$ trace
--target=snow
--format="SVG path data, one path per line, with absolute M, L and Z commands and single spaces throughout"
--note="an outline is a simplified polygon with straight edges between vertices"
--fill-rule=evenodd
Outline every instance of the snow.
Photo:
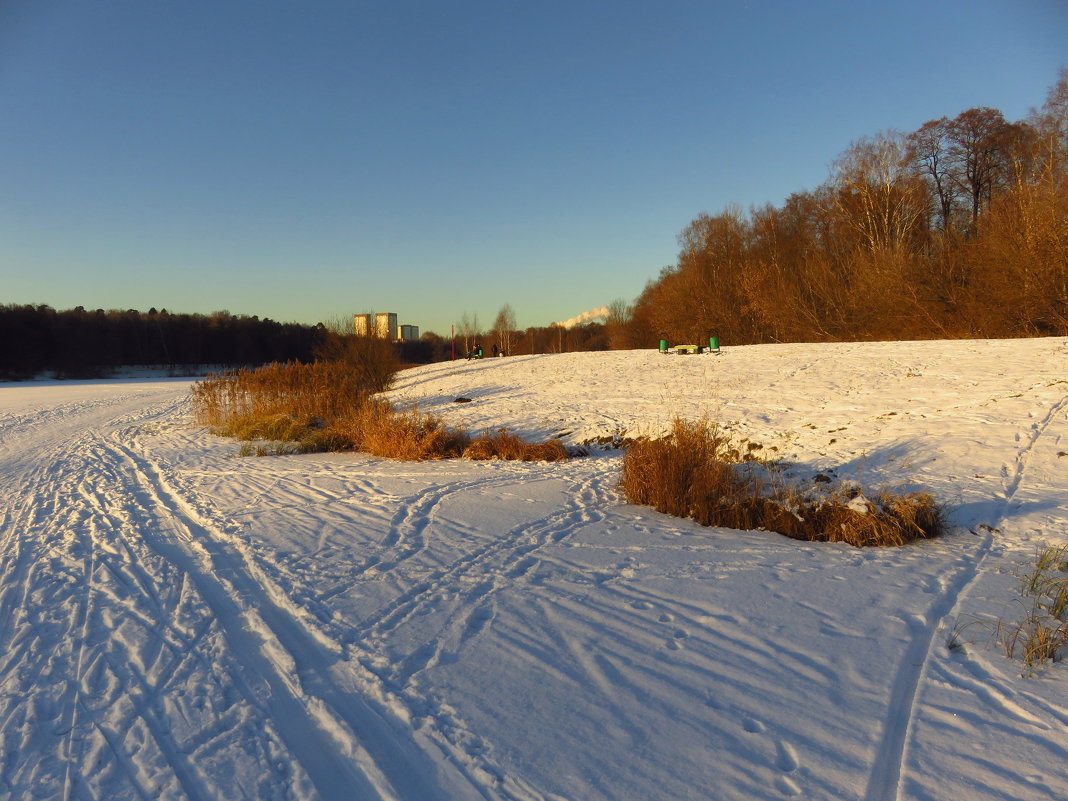
M 0 799 L 335 799 L 569 801 L 620 799 L 844 799 L 870 801 L 1068 798 L 1068 675 L 1062 662 L 1028 673 L 993 643 L 990 621 L 1021 619 L 1017 577 L 1040 544 L 1068 543 L 1068 339 L 1029 340 L 724 347 L 721 355 L 679 356 L 640 351 L 505 358 L 431 365 L 402 373 L 391 396 L 475 431 L 505 428 L 535 439 L 560 435 L 568 445 L 664 431 L 675 415 L 709 417 L 789 463 L 799 481 L 823 472 L 865 489 L 928 490 L 947 505 L 954 527 L 949 537 L 892 550 L 802 543 L 769 533 L 705 528 L 622 503 L 616 488 L 621 455 L 592 445 L 589 457 L 551 465 L 486 462 L 397 463 L 348 453 L 241 459 L 236 443 L 211 436 L 191 423 L 187 379 L 0 385 Z

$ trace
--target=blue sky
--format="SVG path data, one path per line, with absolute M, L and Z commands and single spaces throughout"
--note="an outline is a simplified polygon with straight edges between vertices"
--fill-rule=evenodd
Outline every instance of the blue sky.
M 395 311 L 402 321 L 443 333 L 467 311 L 488 327 L 504 302 L 513 306 L 520 327 L 549 324 L 620 298 L 631 300 L 677 255 L 676 235 L 700 212 L 773 203 L 825 181 L 830 163 L 854 140 L 890 128 L 911 131 L 927 120 L 982 105 L 999 108 L 1013 121 L 1040 104 L 1068 60 L 1068 4 L 1060 0 L 886 0 L 523 2 L 512 0 L 329 2 L 266 0 L 0 0 L 0 302 L 208 313 L 217 310 L 311 323 L 364 311 Z

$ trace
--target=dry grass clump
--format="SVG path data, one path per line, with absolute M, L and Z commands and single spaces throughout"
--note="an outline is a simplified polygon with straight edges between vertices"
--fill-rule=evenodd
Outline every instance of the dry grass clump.
M 756 490 L 763 484 L 756 474 L 734 469 L 742 457 L 725 432 L 705 420 L 693 422 L 676 418 L 669 436 L 658 440 L 639 440 L 631 444 L 624 458 L 620 485 L 628 502 L 652 507 L 667 514 L 694 519 L 703 525 L 748 529 L 758 527 L 757 522 L 761 515 L 757 508 L 763 506 L 763 495 Z
M 463 455 L 467 458 L 478 460 L 496 459 L 518 461 L 561 461 L 569 459 L 569 454 L 560 440 L 556 439 L 541 443 L 530 443 L 517 436 L 502 429 L 495 433 L 483 435 L 475 439 L 465 448 Z
M 338 425 L 345 436 L 353 442 L 354 449 L 380 457 L 416 461 L 464 457 L 472 460 L 555 461 L 569 459 L 569 454 L 557 439 L 542 443 L 531 443 L 503 430 L 473 438 L 466 431 L 448 428 L 440 418 L 411 407 L 399 411 L 383 400 L 372 400 L 363 405 L 358 412 Z
M 694 422 L 675 419 L 670 435 L 660 440 L 645 440 L 634 443 L 625 455 L 620 487 L 628 502 L 648 506 L 674 516 L 690 518 L 703 525 L 749 530 L 762 529 L 809 541 L 843 542 L 856 546 L 897 545 L 942 534 L 946 526 L 942 509 L 928 493 L 903 494 L 883 493 L 870 500 L 854 489 L 812 487 L 805 489 L 789 484 L 775 466 L 752 455 L 760 448 L 738 446 L 722 429 L 706 420 Z
M 378 457 L 412 461 L 454 458 L 461 456 L 470 438 L 465 432 L 447 428 L 441 419 L 413 408 L 398 410 L 384 400 L 369 400 L 353 413 L 337 423 L 336 428 L 351 444 L 352 448 Z
M 868 499 L 854 490 L 833 490 L 825 497 L 815 500 L 795 497 L 796 489 L 775 500 L 793 511 L 793 515 L 784 518 L 781 527 L 765 526 L 796 539 L 830 542 L 843 542 L 856 546 L 900 546 L 917 539 L 931 538 L 945 532 L 944 513 L 929 493 L 898 494 L 885 492 Z
M 370 394 L 371 389 L 360 381 L 359 375 L 340 362 L 316 362 L 311 364 L 292 363 L 272 364 L 256 369 L 242 369 L 210 376 L 193 386 L 192 397 L 197 421 L 212 428 L 215 433 L 244 440 L 263 439 L 290 441 L 302 440 L 327 427 L 331 422 L 354 412 Z
M 453 458 L 552 461 L 570 458 L 558 439 L 543 443 L 529 443 L 504 431 L 473 438 L 464 431 L 447 427 L 440 418 L 412 407 L 398 410 L 388 402 L 371 396 L 381 389 L 382 375 L 374 372 L 369 380 L 367 364 L 354 364 L 351 352 L 347 361 L 319 362 L 312 364 L 274 364 L 254 370 L 240 370 L 211 376 L 194 386 L 192 394 L 196 419 L 218 434 L 250 442 L 261 441 L 280 444 L 243 447 L 242 454 L 259 455 L 327 451 L 354 450 L 385 458 L 413 461 Z

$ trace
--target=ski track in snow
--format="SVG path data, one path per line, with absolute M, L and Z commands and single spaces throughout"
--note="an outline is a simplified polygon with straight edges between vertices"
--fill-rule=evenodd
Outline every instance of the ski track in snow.
M 572 372 L 590 384 L 588 403 L 566 379 L 554 390 L 544 357 L 430 367 L 404 375 L 400 395 L 470 425 L 571 438 L 656 431 L 681 409 L 692 417 L 716 408 L 736 431 L 780 447 L 804 472 L 845 464 L 878 477 L 904 475 L 912 485 L 960 480 L 960 521 L 976 531 L 890 552 L 796 543 L 769 534 L 709 530 L 620 504 L 615 487 L 620 457 L 610 453 L 557 465 L 451 463 L 407 465 L 342 455 L 236 460 L 233 446 L 190 427 L 183 390 L 154 385 L 32 394 L 38 404 L 0 403 L 0 799 L 315 799 L 541 801 L 665 798 L 770 799 L 797 797 L 899 801 L 956 799 L 953 775 L 978 798 L 1035 800 L 1065 796 L 1068 702 L 1055 683 L 1027 684 L 980 651 L 950 657 L 939 646 L 946 627 L 986 600 L 989 580 L 1044 531 L 1058 538 L 1055 475 L 1068 406 L 1056 366 L 1028 382 L 940 370 L 931 344 L 901 352 L 878 344 L 754 349 L 748 362 L 726 355 L 705 360 L 585 355 Z M 1008 756 L 970 752 L 964 742 L 989 731 Z M 652 392 L 642 396 L 629 382 L 628 360 L 640 359 Z M 966 378 L 976 390 L 965 397 L 950 388 Z M 658 386 L 655 374 L 686 376 Z M 872 382 L 891 382 L 872 399 Z
M 190 799 L 274 797 L 279 786 L 231 787 L 196 764 L 201 752 L 227 735 L 255 745 L 243 730 L 258 717 L 277 750 L 289 749 L 297 761 L 283 767 L 301 777 L 291 789 L 299 796 L 311 795 L 305 781 L 329 799 L 344 787 L 360 798 L 492 798 L 479 788 L 457 786 L 453 777 L 439 778 L 441 763 L 425 764 L 424 743 L 413 742 L 403 720 L 395 720 L 387 707 L 375 708 L 332 675 L 338 656 L 318 641 L 249 576 L 241 557 L 171 489 L 157 466 L 118 441 L 138 429 L 120 426 L 110 439 L 89 429 L 39 455 L 15 495 L 27 499 L 5 513 L 5 561 L 2 577 L 6 653 L 0 683 L 30 687 L 8 694 L 0 716 L 5 733 L 46 725 L 60 741 L 55 759 L 21 763 L 10 750 L 5 764 L 18 766 L 18 773 L 1 777 L 15 798 L 27 789 L 56 798 L 111 797 L 116 773 L 130 781 L 131 797 L 154 797 L 168 790 Z M 181 742 L 166 719 L 177 711 L 159 700 L 186 675 L 218 671 L 214 657 L 200 653 L 200 645 L 209 634 L 226 642 L 231 660 L 219 682 L 239 701 Z M 195 595 L 199 620 L 186 626 L 168 622 L 183 617 L 183 601 Z M 131 761 L 128 751 L 158 750 L 154 765 Z M 115 629 L 119 635 L 97 643 L 103 629 Z M 42 534 L 34 545 L 22 535 L 29 530 Z M 127 743 L 131 735 L 145 740 L 132 750 Z M 272 758 L 265 751 L 259 759 L 269 771 Z M 178 590 L 167 586 L 167 577 L 178 579 Z M 150 771 L 171 775 L 143 778 Z
M 1042 420 L 1032 425 L 1029 438 L 1017 452 L 1012 464 L 1003 465 L 1004 490 L 997 502 L 997 511 L 991 523 L 985 527 L 981 544 L 970 556 L 963 556 L 954 572 L 944 583 L 944 591 L 926 614 L 908 619 L 912 638 L 902 660 L 891 693 L 885 734 L 878 748 L 865 801 L 898 801 L 902 796 L 902 774 L 916 711 L 917 692 L 928 670 L 931 651 L 944 621 L 957 609 L 961 597 L 966 595 L 980 574 L 994 541 L 994 532 L 1006 517 L 1024 478 L 1034 448 L 1053 422 L 1068 409 L 1068 394 L 1051 405 Z
M 37 793 L 64 798 L 98 796 L 93 783 L 113 772 L 127 775 L 138 797 L 152 797 L 160 788 L 146 766 L 131 767 L 124 738 L 151 740 L 137 746 L 158 749 L 188 797 L 205 798 L 192 773 L 183 769 L 182 750 L 175 747 L 168 726 L 162 724 L 158 701 L 169 680 L 162 675 L 181 676 L 197 643 L 211 629 L 209 620 L 183 620 L 183 587 L 174 594 L 161 594 L 162 583 L 145 572 L 146 554 L 130 536 L 131 511 L 102 489 L 113 480 L 93 432 L 79 432 L 68 440 L 56 439 L 28 454 L 30 467 L 19 482 L 16 502 L 4 522 L 6 532 L 2 586 L 6 657 L 0 674 L 4 692 L 3 729 L 8 736 L 19 730 L 30 742 L 60 738 L 55 759 L 18 761 L 10 749 L 21 745 L 16 737 L 8 739 L 3 782 L 17 798 L 32 786 Z M 94 641 L 92 621 L 117 633 L 107 643 Z M 90 760 L 92 770 L 80 770 Z

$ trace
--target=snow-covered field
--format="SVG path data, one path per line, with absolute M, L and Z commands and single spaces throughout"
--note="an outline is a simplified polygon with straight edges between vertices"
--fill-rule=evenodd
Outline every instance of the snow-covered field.
M 994 645 L 986 621 L 1021 617 L 1016 578 L 1041 543 L 1068 543 L 1068 339 L 1012 341 L 791 345 L 727 348 L 718 356 L 664 356 L 652 351 L 524 357 L 433 365 L 401 373 L 392 395 L 475 431 L 503 427 L 531 437 L 562 436 L 570 445 L 603 436 L 657 433 L 676 415 L 713 417 L 793 463 L 798 476 L 830 471 L 868 486 L 928 490 L 947 504 L 955 529 L 949 537 L 894 550 L 798 543 L 771 533 L 708 529 L 622 503 L 615 489 L 621 456 L 611 451 L 560 464 L 450 462 L 405 464 L 349 454 L 239 458 L 237 445 L 191 425 L 187 379 L 0 385 L 0 799 L 335 799 L 573 801 L 656 799 L 1030 800 L 1068 798 L 1068 669 L 1061 662 L 1027 676 Z M 967 645 L 950 651 L 946 643 L 960 625 Z

